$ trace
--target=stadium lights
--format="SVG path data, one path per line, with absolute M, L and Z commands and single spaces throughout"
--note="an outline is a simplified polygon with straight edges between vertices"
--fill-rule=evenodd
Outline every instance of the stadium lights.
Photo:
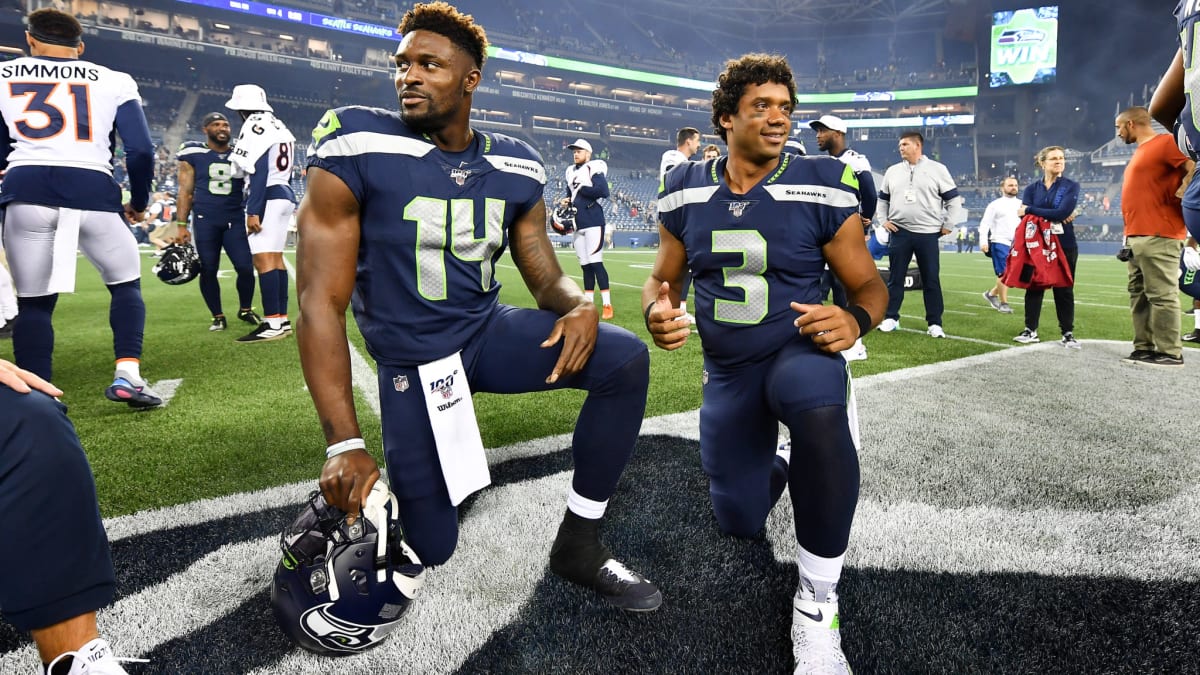
M 226 30 L 230 30 L 230 25 L 222 23 L 218 23 L 214 22 L 213 27 L 217 29 Z
M 294 41 L 295 39 L 293 36 L 285 34 L 279 34 L 279 38 L 288 41 Z

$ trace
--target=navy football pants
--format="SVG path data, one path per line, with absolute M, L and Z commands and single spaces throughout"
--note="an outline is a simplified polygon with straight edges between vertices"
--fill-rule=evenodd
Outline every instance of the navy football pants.
M 201 265 L 200 276 L 200 289 L 208 309 L 214 316 L 223 313 L 217 274 L 219 269 L 221 249 L 225 250 L 233 265 L 236 273 L 236 286 L 239 299 L 239 308 L 249 308 L 253 303 L 254 272 L 245 224 L 236 222 L 217 224 L 197 221 L 193 229 L 193 237 Z
M 595 349 L 583 371 L 549 386 L 546 382 L 560 353 L 560 346 L 544 349 L 539 346 L 549 335 L 558 316 L 548 311 L 521 309 L 500 305 L 477 335 L 461 352 L 471 391 L 507 394 L 570 388 L 589 392 L 576 423 L 571 450 L 575 468 L 571 486 L 581 497 L 604 502 L 612 496 L 633 449 L 645 410 L 649 373 L 649 358 L 646 346 L 628 330 L 600 323 Z M 457 508 L 452 505 L 442 475 L 417 368 L 378 365 L 384 445 L 389 481 L 398 499 L 406 540 L 426 566 L 447 562 L 456 547 L 458 532 Z M 396 377 L 405 376 L 409 385 L 404 392 L 397 391 Z
M 817 351 L 807 339 L 797 338 L 765 361 L 735 370 L 720 370 L 705 360 L 707 378 L 699 420 L 702 467 L 710 479 L 710 496 L 720 530 L 733 536 L 750 537 L 760 532 L 782 489 L 782 477 L 776 490 L 772 490 L 772 474 L 783 465 L 775 458 L 779 422 L 784 423 L 791 431 L 792 451 L 786 479 L 792 498 L 798 544 L 815 554 L 831 558 L 844 553 L 858 496 L 859 480 L 858 458 L 847 415 L 849 374 L 842 356 Z
M 65 406 L 39 391 L 22 395 L 0 384 L 0 514 L 0 541 L 6 542 L 0 548 L 0 610 L 8 621 L 22 631 L 47 627 L 85 613 L 94 611 L 112 602 L 115 596 L 115 578 L 108 542 L 99 513 L 93 475 Z

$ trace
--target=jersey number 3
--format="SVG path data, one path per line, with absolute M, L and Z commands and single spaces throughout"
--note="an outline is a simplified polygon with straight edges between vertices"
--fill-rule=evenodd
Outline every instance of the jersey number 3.
M 747 324 L 758 324 L 766 315 L 768 310 L 769 292 L 768 284 L 763 275 L 766 270 L 767 244 L 759 232 L 752 230 L 713 231 L 711 247 L 713 253 L 734 253 L 742 255 L 742 265 L 723 267 L 725 288 L 740 288 L 745 293 L 743 302 L 717 298 L 714 305 L 715 319 L 724 323 Z
M 10 82 L 9 86 L 11 98 L 28 97 L 25 105 L 24 116 L 16 121 L 14 125 L 18 133 L 27 138 L 34 140 L 45 140 L 56 136 L 69 126 L 73 126 L 76 140 L 86 142 L 92 141 L 90 113 L 89 90 L 87 84 L 69 84 L 67 90 L 72 102 L 71 110 L 64 110 L 48 101 L 60 83 L 28 83 Z

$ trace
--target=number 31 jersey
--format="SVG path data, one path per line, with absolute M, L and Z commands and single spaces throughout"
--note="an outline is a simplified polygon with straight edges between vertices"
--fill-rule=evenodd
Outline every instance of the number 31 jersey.
M 484 326 L 498 302 L 499 283 L 494 279 L 494 266 L 506 246 L 510 227 L 542 200 L 546 175 L 539 154 L 524 142 L 502 135 L 475 131 L 471 145 L 461 153 L 444 152 L 422 135 L 411 130 L 395 112 L 363 107 L 349 107 L 328 111 L 314 130 L 308 165 L 330 172 L 345 183 L 359 203 L 361 228 L 353 309 L 370 354 L 381 364 L 400 367 L 419 365 L 450 355 L 467 344 Z
M 681 164 L 667 174 L 657 206 L 662 226 L 684 244 L 695 290 L 696 316 L 706 356 L 716 365 L 734 368 L 770 357 L 790 340 L 801 339 L 793 323 L 798 316 L 789 303 L 821 304 L 820 278 L 826 264 L 821 248 L 832 239 L 846 219 L 857 212 L 859 199 L 857 179 L 850 167 L 831 157 L 801 157 L 784 152 L 778 169 L 744 194 L 735 194 L 724 181 L 727 158 Z
M 137 85 L 129 75 L 87 61 L 44 57 L 22 57 L 0 65 L 0 115 L 4 121 L 0 145 L 0 165 L 5 169 L 4 200 L 99 211 L 121 211 L 121 189 L 112 177 L 114 129 L 120 132 L 125 147 L 135 206 L 145 207 L 153 168 L 153 148 L 142 110 Z

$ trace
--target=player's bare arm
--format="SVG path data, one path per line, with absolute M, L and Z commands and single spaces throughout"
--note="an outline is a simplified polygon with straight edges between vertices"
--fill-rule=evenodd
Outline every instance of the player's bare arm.
M 195 183 L 194 167 L 186 161 L 178 161 L 177 182 L 178 189 L 176 211 L 174 222 L 183 224 L 178 225 L 175 241 L 180 244 L 186 244 L 190 242 L 191 236 L 186 225 L 193 203 Z
M 331 444 L 361 436 L 354 405 L 349 348 L 346 330 L 346 312 L 355 283 L 360 233 L 360 205 L 344 182 L 331 173 L 315 167 L 309 169 L 306 195 L 298 210 L 297 291 L 300 313 L 295 330 L 303 372 L 327 442 Z M 336 455 L 325 462 L 320 479 L 320 487 L 327 502 L 351 514 L 357 514 L 380 473 L 375 460 L 364 450 L 359 449 Z
M 1182 54 L 1182 50 L 1177 50 L 1172 62 L 1162 77 L 1158 86 L 1155 90 L 1148 107 L 1151 116 L 1169 130 L 1173 128 L 1175 122 L 1185 105 L 1184 77 Z
M 833 239 L 821 249 L 831 269 L 845 287 L 849 304 L 861 307 L 870 317 L 869 330 L 878 324 L 884 316 L 888 299 L 887 287 L 880 276 L 862 239 L 860 219 L 852 215 L 842 225 Z M 850 348 L 861 335 L 859 322 L 851 312 L 834 305 L 812 305 L 793 302 L 790 306 L 800 314 L 795 323 L 802 334 L 811 336 L 815 345 L 827 352 L 834 353 Z
M 561 315 L 541 347 L 548 348 L 562 342 L 562 350 L 554 368 L 547 378 L 547 383 L 554 383 L 561 377 L 579 372 L 586 364 L 594 349 L 598 327 L 599 315 L 593 303 L 581 290 L 577 284 L 563 273 L 545 230 L 546 216 L 544 203 L 540 200 L 514 223 L 511 241 L 511 255 L 538 307 Z
M 659 223 L 660 245 L 653 269 L 643 288 L 641 305 L 649 332 L 656 346 L 669 351 L 682 347 L 690 333 L 690 323 L 683 318 L 684 312 L 678 308 L 683 277 L 687 271 L 684 244 Z

